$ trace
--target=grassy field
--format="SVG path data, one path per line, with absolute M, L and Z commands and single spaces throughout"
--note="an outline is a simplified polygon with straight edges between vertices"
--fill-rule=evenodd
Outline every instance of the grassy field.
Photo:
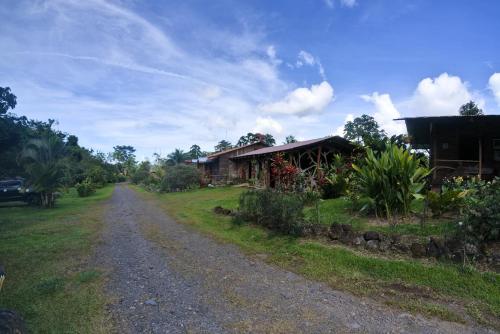
M 438 317 L 443 319 L 460 322 L 472 319 L 498 328 L 500 313 L 500 276 L 492 273 L 482 273 L 475 270 L 463 270 L 457 266 L 429 261 L 427 262 L 405 258 L 397 259 L 389 259 L 318 241 L 276 235 L 260 228 L 248 225 L 235 226 L 228 217 L 216 215 L 212 211 L 213 207 L 220 205 L 226 208 L 236 208 L 241 188 L 227 188 L 205 189 L 182 193 L 160 194 L 150 194 L 136 187 L 144 196 L 158 199 L 161 206 L 175 218 L 213 236 L 220 241 L 237 244 L 247 253 L 264 255 L 266 261 L 301 274 L 309 278 L 325 282 L 335 288 L 349 291 L 360 296 L 369 296 L 386 303 L 410 311 Z M 361 218 L 353 218 L 344 210 L 338 200 L 322 202 L 322 206 L 330 206 L 327 211 L 330 219 L 334 219 L 334 214 L 340 222 L 351 222 L 360 229 L 367 223 Z
M 86 198 L 77 197 L 76 192 L 72 190 L 59 199 L 55 209 L 41 209 L 23 206 L 15 207 L 0 207 L 0 261 L 4 266 L 7 273 L 3 289 L 0 295 L 0 308 L 14 309 L 23 315 L 32 333 L 103 333 L 109 330 L 103 311 L 106 302 L 101 292 L 103 277 L 98 270 L 88 265 L 87 261 L 99 239 L 98 235 L 102 225 L 100 218 L 102 211 L 101 202 L 111 196 L 114 186 L 108 186 L 98 190 L 96 194 Z

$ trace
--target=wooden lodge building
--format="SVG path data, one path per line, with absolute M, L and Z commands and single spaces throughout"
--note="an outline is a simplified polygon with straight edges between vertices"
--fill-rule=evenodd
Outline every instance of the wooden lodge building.
M 269 147 L 260 142 L 240 147 L 233 148 L 220 152 L 209 155 L 203 163 L 199 163 L 199 167 L 208 179 L 213 183 L 226 183 L 231 181 L 242 182 L 247 182 L 250 180 L 256 180 L 261 184 L 267 186 L 274 186 L 274 181 L 271 172 L 271 160 L 277 153 L 282 153 L 286 159 L 294 165 L 302 170 L 309 170 L 320 164 L 331 162 L 334 154 L 341 153 L 339 154 L 351 155 L 354 145 L 344 138 L 336 136 L 327 137 L 287 144 Z
M 457 116 L 423 117 L 402 118 L 397 120 L 405 120 L 408 134 L 413 147 L 417 149 L 425 149 L 429 151 L 430 163 L 434 169 L 433 176 L 433 183 L 440 184 L 445 177 L 462 176 L 478 176 L 484 179 L 491 179 L 496 176 L 500 176 L 500 115 L 483 115 L 479 116 Z

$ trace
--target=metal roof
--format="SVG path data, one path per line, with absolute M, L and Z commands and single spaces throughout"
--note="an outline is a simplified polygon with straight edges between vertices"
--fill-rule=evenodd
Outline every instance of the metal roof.
M 491 129 L 500 129 L 500 115 L 491 115 L 463 116 L 458 115 L 454 116 L 433 116 L 400 118 L 394 120 L 403 120 L 405 121 L 408 134 L 412 143 L 415 148 L 430 148 L 431 142 L 431 129 L 437 125 L 438 125 L 442 128 L 451 128 L 455 129 L 454 131 L 481 133 Z
M 254 143 L 242 146 L 238 146 L 231 148 L 227 149 L 223 151 L 217 152 L 209 155 L 206 157 L 210 160 L 212 159 L 231 152 L 245 148 L 256 145 L 266 145 L 265 143 L 261 142 L 256 142 Z
M 279 152 L 285 152 L 294 150 L 307 148 L 314 145 L 322 143 L 328 143 L 340 145 L 343 149 L 353 149 L 354 147 L 349 141 L 341 137 L 337 136 L 329 136 L 321 138 L 315 139 L 276 146 L 268 147 L 249 152 L 232 158 L 235 159 L 243 158 L 276 153 Z

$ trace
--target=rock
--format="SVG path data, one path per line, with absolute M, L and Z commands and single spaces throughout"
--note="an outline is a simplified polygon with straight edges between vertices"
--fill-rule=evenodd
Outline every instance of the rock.
M 379 249 L 384 252 L 389 250 L 392 246 L 393 245 L 392 238 L 388 237 L 384 235 L 380 235 L 380 238 Z
M 462 241 L 459 240 L 455 238 L 453 238 L 445 241 L 445 245 L 449 252 L 453 253 L 462 251 L 463 245 Z
M 143 303 L 146 305 L 152 306 L 156 306 L 157 304 L 157 303 L 154 299 L 150 299 L 148 300 L 147 300 Z
M 434 257 L 438 258 L 448 253 L 448 249 L 446 248 L 444 243 L 443 241 L 433 237 L 430 237 L 429 243 L 428 244 L 426 248 L 426 252 L 427 256 Z
M 327 236 L 329 232 L 329 227 L 321 224 L 313 224 L 312 227 L 313 234 L 317 236 Z
M 410 247 L 410 250 L 412 254 L 412 256 L 417 257 L 424 257 L 426 254 L 426 248 L 423 244 L 417 243 L 412 243 Z
M 368 240 L 365 245 L 366 249 L 371 250 L 378 250 L 379 248 L 379 241 L 377 240 Z
M 214 213 L 224 215 L 231 215 L 234 213 L 231 211 L 232 210 L 226 209 L 220 206 L 217 206 L 213 208 Z
M 364 238 L 366 241 L 373 240 L 380 240 L 380 237 L 378 232 L 372 231 L 368 231 L 364 233 Z
M 337 240 L 341 237 L 343 230 L 341 225 L 336 223 L 334 223 L 330 226 L 328 234 L 329 238 L 333 240 Z
M 466 243 L 465 246 L 465 253 L 468 255 L 476 255 L 478 254 L 478 250 L 477 246 L 471 243 Z
M 352 244 L 355 246 L 365 246 L 366 242 L 363 237 L 364 236 L 359 236 L 355 237 L 352 241 Z

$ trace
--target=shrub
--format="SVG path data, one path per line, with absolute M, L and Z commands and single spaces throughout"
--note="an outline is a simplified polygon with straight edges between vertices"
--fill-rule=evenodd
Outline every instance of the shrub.
M 413 199 L 420 199 L 424 197 L 419 193 L 424 189 L 426 183 L 425 179 L 430 172 L 427 168 L 421 166 L 420 159 L 409 151 L 392 144 L 388 144 L 385 151 L 376 156 L 371 149 L 367 149 L 367 154 L 361 166 L 353 165 L 361 194 L 369 198 L 370 204 L 378 215 L 385 215 L 389 220 L 399 214 L 408 215 L 410 211 L 410 205 Z
M 269 189 L 264 190 L 251 190 L 241 194 L 239 200 L 239 211 L 235 221 L 239 222 L 242 220 L 248 221 L 282 233 L 295 235 L 300 234 L 304 220 L 303 210 L 304 206 L 301 196 L 293 193 L 287 193 L 279 192 Z
M 79 197 L 85 197 L 89 196 L 95 192 L 95 185 L 88 179 L 86 179 L 80 183 L 77 183 L 75 186 Z
M 195 166 L 187 165 L 174 165 L 167 168 L 165 176 L 162 178 L 160 186 L 160 191 L 181 191 L 189 189 L 193 189 L 199 187 L 201 178 L 201 175 L 199 171 Z
M 283 154 L 279 153 L 274 156 L 271 162 L 271 172 L 275 179 L 276 184 L 276 188 L 280 190 L 289 191 L 293 190 L 298 176 L 301 170 L 295 166 L 284 158 Z
M 493 182 L 485 183 L 475 189 L 477 190 L 467 197 L 463 218 L 459 225 L 466 238 L 479 243 L 487 241 L 496 241 L 500 240 L 500 179 L 496 178 Z
M 468 192 L 467 190 L 455 189 L 451 189 L 446 187 L 442 187 L 441 192 L 437 192 L 429 191 L 427 195 L 428 204 L 434 216 L 439 217 L 444 213 L 449 212 L 456 211 L 463 207 L 465 198 Z
M 336 154 L 333 161 L 331 165 L 327 168 L 323 177 L 320 181 L 322 194 L 323 198 L 326 199 L 337 198 L 346 194 L 351 176 L 352 172 L 351 163 L 346 163 L 344 159 L 340 154 Z

